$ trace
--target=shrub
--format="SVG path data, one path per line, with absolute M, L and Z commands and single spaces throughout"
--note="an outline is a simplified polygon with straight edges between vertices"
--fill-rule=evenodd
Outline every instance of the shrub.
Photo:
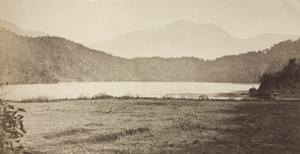
M 257 93 L 258 90 L 254 87 L 253 87 L 249 89 L 250 94 L 254 94 Z
M 207 95 L 203 94 L 199 96 L 199 100 L 209 100 L 209 97 Z
M 98 94 L 93 96 L 91 99 L 106 99 L 114 97 L 105 93 L 100 93 Z
M 233 93 L 229 93 L 228 92 L 227 97 L 229 97 L 230 100 L 233 100 L 240 95 Z
M 36 98 L 33 98 L 23 99 L 19 102 L 23 103 L 27 103 L 40 102 L 45 102 L 54 101 L 52 100 L 51 100 L 45 96 L 40 96 Z
M 23 108 L 19 108 L 15 109 L 13 105 L 8 105 L 10 104 L 4 103 L 0 98 L 0 142 L 1 140 L 0 147 L 0 153 L 16 153 L 22 149 L 22 146 L 20 145 L 20 141 L 23 136 L 26 132 L 23 125 L 23 116 L 18 113 L 21 112 L 26 112 Z

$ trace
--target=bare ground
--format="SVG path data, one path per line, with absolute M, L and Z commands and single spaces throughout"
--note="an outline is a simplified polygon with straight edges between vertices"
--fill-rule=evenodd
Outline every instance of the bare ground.
M 94 100 L 66 101 L 42 103 L 14 103 L 15 106 L 24 108 L 27 112 L 25 115 L 25 127 L 28 131 L 23 140 L 23 146 L 31 153 L 105 153 L 240 153 L 268 153 L 272 154 L 276 153 L 280 154 L 285 153 L 300 153 L 300 101 L 247 101 L 202 101 L 180 100 L 146 99 L 118 100 L 120 99 L 104 99 L 102 100 Z

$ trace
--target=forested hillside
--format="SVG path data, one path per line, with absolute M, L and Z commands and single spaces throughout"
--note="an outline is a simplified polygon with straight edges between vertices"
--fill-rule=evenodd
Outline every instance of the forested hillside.
M 279 71 L 274 73 L 264 73 L 260 78 L 260 84 L 259 91 L 262 93 L 269 93 L 273 91 L 280 90 L 289 90 L 300 89 L 300 59 L 296 60 L 298 59 L 293 58 L 288 61 L 288 64 L 282 68 L 283 69 Z
M 89 49 L 79 44 L 61 38 L 53 37 L 45 37 L 31 38 L 18 36 L 1 28 L 0 38 L 1 42 L 0 62 L 1 82 L 18 83 L 24 84 L 27 83 L 53 83 L 61 81 L 101 81 L 116 80 L 120 79 L 127 80 L 131 79 L 133 75 L 127 71 L 132 67 L 129 60 L 114 57 L 105 53 Z
M 0 27 L 0 82 L 3 83 L 7 82 L 13 84 L 48 83 L 52 83 L 68 81 L 159 81 L 201 81 L 224 82 L 258 82 L 261 75 L 265 72 L 276 72 L 282 68 L 288 59 L 293 58 L 300 58 L 300 40 L 294 41 L 288 40 L 275 45 L 268 49 L 262 51 L 250 52 L 244 54 L 222 57 L 215 60 L 205 60 L 192 57 L 174 58 L 161 58 L 157 57 L 149 58 L 141 58 L 127 59 L 114 56 L 101 51 L 93 50 L 63 38 L 55 37 L 39 37 L 35 38 L 19 36 Z

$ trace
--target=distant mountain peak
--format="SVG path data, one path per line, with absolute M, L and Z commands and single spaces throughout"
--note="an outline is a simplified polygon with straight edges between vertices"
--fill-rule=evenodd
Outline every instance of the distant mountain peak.
M 145 30 L 132 31 L 125 34 L 110 41 L 92 43 L 86 45 L 92 48 L 110 53 L 114 55 L 127 58 L 160 56 L 161 57 L 187 57 L 192 56 L 207 59 L 214 59 L 226 55 L 232 55 L 257 50 L 262 50 L 269 47 L 274 44 L 289 39 L 294 39 L 300 36 L 282 35 L 266 35 L 254 37 L 250 39 L 242 39 L 232 36 L 219 26 L 213 23 L 209 23 L 201 24 L 186 20 L 179 20 L 157 28 Z
M 194 22 L 186 20 L 179 20 L 177 21 L 176 21 L 166 25 L 167 26 L 162 26 L 165 27 L 178 27 L 176 26 L 180 27 L 193 28 L 191 27 L 200 28 L 211 28 L 220 29 L 224 30 L 221 27 L 213 23 L 207 23 L 201 24 Z
M 191 21 L 185 20 L 179 20 L 168 24 L 169 25 L 182 25 L 193 24 L 197 25 L 199 24 Z
M 216 24 L 212 23 L 204 23 L 202 24 L 187 20 L 178 20 L 176 21 L 175 21 L 171 23 L 167 24 L 168 25 L 197 25 L 200 26 L 198 25 L 205 26 L 218 26 Z
M 5 29 L 15 33 L 18 35 L 24 36 L 35 37 L 42 36 L 46 36 L 50 34 L 48 34 L 43 32 L 35 31 L 24 31 L 24 30 L 13 23 L 6 20 L 4 20 L 0 19 L 0 27 L 3 27 Z
M 26 32 L 24 31 L 16 25 L 6 20 L 1 20 L 0 18 L 0 27 L 2 27 L 7 30 L 11 31 L 19 35 L 25 36 L 26 34 Z

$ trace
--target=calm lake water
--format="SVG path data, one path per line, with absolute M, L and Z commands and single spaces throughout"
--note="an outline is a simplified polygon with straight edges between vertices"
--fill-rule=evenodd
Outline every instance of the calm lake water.
M 0 94 L 11 91 L 3 96 L 2 95 L 2 99 L 11 100 L 19 100 L 39 97 L 44 96 L 51 99 L 76 98 L 82 96 L 91 97 L 97 94 L 101 93 L 105 93 L 114 96 L 134 95 L 138 94 L 143 97 L 156 97 L 161 98 L 168 94 L 180 94 L 184 93 L 205 94 L 212 97 L 219 93 L 229 93 L 239 91 L 248 91 L 252 87 L 258 88 L 260 84 L 245 84 L 223 83 L 194 82 L 82 82 L 84 83 L 76 82 L 67 82 L 69 83 L 47 84 L 41 84 L 19 85 L 9 85 L 5 86 Z

